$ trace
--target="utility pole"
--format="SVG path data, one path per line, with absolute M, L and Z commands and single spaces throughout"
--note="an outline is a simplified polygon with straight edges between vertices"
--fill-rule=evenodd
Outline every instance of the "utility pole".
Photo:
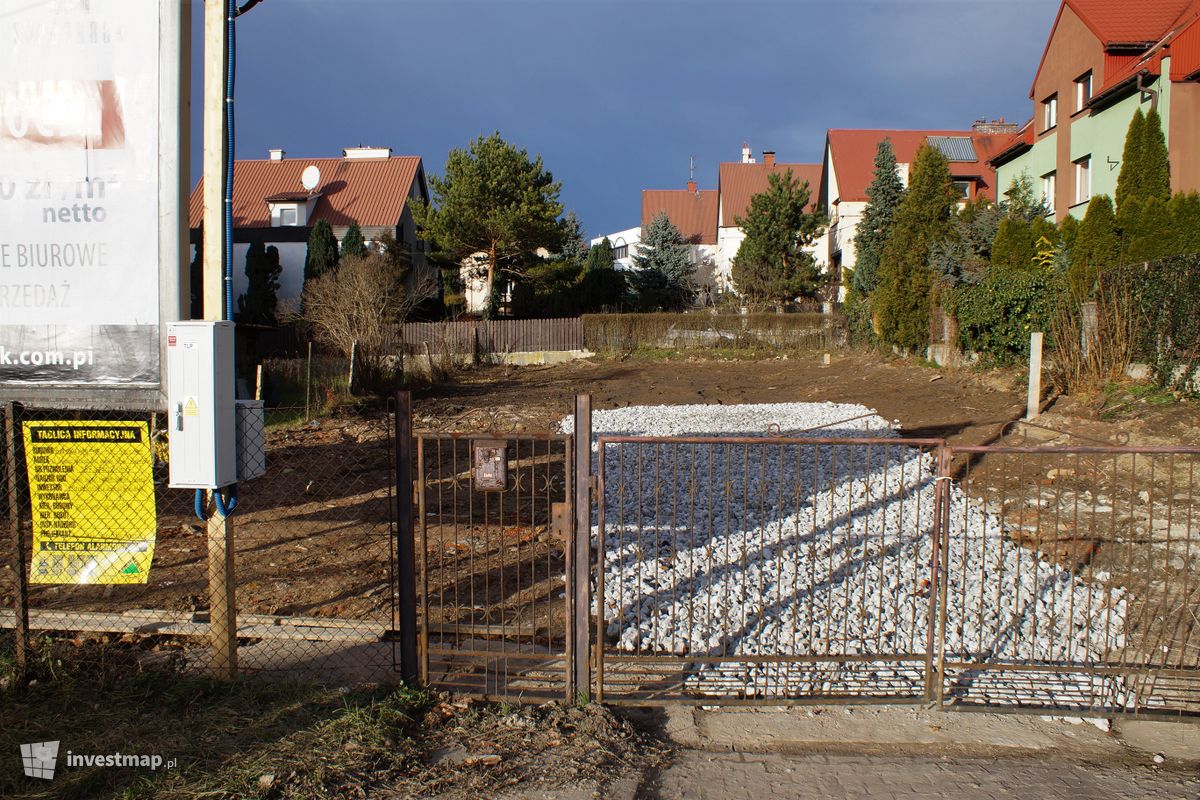
M 224 206 L 225 169 L 226 159 L 234 156 L 226 150 L 227 130 L 225 84 L 229 59 L 228 0 L 205 0 L 204 30 L 205 34 L 204 66 L 203 149 L 204 210 L 203 215 L 203 303 L 205 320 L 218 321 L 224 318 L 224 296 L 226 220 Z M 217 512 L 215 491 L 208 493 L 206 498 L 208 559 L 209 639 L 213 659 L 212 668 L 218 676 L 231 679 L 237 675 L 237 651 L 235 590 L 234 531 L 232 519 Z

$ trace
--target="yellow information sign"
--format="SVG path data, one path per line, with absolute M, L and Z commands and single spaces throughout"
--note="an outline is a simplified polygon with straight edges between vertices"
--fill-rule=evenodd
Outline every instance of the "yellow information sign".
M 151 447 L 148 423 L 129 421 L 58 421 L 25 421 L 23 431 L 33 522 L 33 549 L 30 582 L 46 584 L 145 584 L 151 564 L 157 528 Z

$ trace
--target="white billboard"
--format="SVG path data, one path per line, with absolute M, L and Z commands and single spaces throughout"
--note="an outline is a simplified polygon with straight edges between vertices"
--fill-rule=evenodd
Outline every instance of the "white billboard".
M 159 236 L 164 219 L 178 226 L 179 212 L 169 181 L 178 183 L 178 129 L 163 137 L 162 128 L 178 122 L 178 106 L 164 109 L 164 98 L 178 97 L 180 36 L 162 36 L 164 5 L 155 0 L 0 0 L 0 386 L 8 398 L 21 388 L 138 388 L 156 392 L 160 384 L 160 325 L 164 309 L 179 306 L 165 301 L 159 276 L 164 266 L 177 295 L 179 253 L 171 253 L 171 236 Z M 168 175 L 161 175 L 165 143 L 176 145 L 174 154 L 167 151 Z

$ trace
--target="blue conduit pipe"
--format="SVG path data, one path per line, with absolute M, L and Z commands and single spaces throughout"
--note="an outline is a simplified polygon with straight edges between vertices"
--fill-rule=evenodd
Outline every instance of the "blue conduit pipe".
M 237 0 L 226 0 L 227 51 L 224 93 L 225 101 L 223 110 L 226 132 L 224 147 L 223 168 L 224 187 L 223 196 L 224 233 L 223 250 L 223 266 L 224 298 L 222 319 L 233 320 L 233 216 L 232 208 L 233 196 L 235 137 L 234 93 L 236 70 L 236 30 L 235 19 L 238 14 Z M 214 492 L 217 510 L 222 517 L 228 517 L 237 506 L 237 485 L 233 484 L 228 489 L 230 500 L 227 505 L 220 489 Z M 204 490 L 197 490 L 194 503 L 195 514 L 201 521 L 206 521 Z

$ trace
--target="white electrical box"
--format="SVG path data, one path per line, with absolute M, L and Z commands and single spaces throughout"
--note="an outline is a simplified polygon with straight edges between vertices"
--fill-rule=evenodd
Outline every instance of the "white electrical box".
M 237 435 L 236 444 L 238 481 L 242 482 L 259 477 L 266 473 L 266 446 L 264 404 L 262 400 L 236 400 L 237 422 Z
M 169 445 L 169 485 L 174 488 L 217 489 L 237 482 L 235 391 L 235 350 L 234 323 L 230 321 L 190 321 L 169 323 L 167 334 L 167 378 Z

